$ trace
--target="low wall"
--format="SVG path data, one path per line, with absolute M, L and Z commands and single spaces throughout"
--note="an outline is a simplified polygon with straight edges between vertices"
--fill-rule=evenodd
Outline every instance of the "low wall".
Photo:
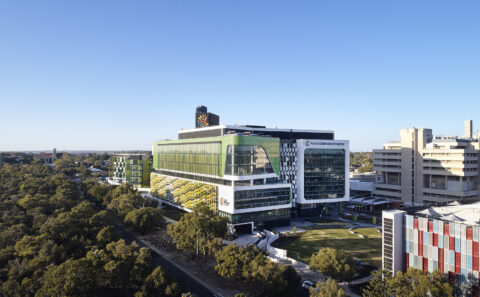
M 274 233 L 268 230 L 264 230 L 267 236 L 267 250 L 269 254 L 269 256 L 280 259 L 284 260 L 288 258 L 287 255 L 287 251 L 283 249 L 273 247 L 273 246 L 270 245 L 279 238 L 279 234 L 278 233 Z

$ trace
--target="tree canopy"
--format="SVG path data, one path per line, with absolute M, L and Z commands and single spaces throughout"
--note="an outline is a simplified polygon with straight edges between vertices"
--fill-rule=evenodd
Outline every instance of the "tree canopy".
M 149 249 L 145 248 L 139 249 L 135 243 L 129 245 L 120 238 L 113 225 L 114 216 L 123 214 L 126 208 L 129 212 L 146 205 L 147 213 L 154 212 L 149 206 L 156 206 L 155 202 L 143 198 L 128 186 L 110 187 L 98 184 L 95 180 L 88 180 L 79 184 L 66 174 L 67 166 L 56 171 L 36 161 L 29 163 L 0 163 L 0 208 L 1 212 L 0 237 L 0 296 L 120 296 L 133 296 L 137 293 L 141 294 L 144 288 L 149 288 L 154 272 L 159 273 L 161 267 L 156 269 Z M 163 296 L 180 296 L 182 287 L 165 276 L 161 287 L 156 292 Z M 133 200 L 129 207 L 105 209 L 112 201 L 125 194 Z M 83 166 L 75 163 L 74 156 L 65 156 L 65 161 L 72 161 L 75 166 Z M 137 221 L 140 227 L 146 222 L 144 218 Z
M 150 207 L 144 207 L 146 208 L 137 209 L 130 211 L 125 217 L 124 222 L 128 225 L 132 226 L 137 231 L 143 233 L 149 232 L 154 230 L 161 225 L 165 223 L 163 216 L 163 212 L 161 209 Z
M 346 252 L 342 250 L 338 250 L 331 248 L 322 248 L 315 254 L 311 256 L 310 263 L 310 268 L 315 269 L 319 271 L 323 274 L 331 277 L 339 281 L 344 281 L 352 279 L 355 273 L 354 259 L 351 254 Z
M 338 285 L 333 279 L 330 278 L 329 277 L 325 283 L 323 281 L 319 280 L 316 285 L 316 287 L 311 287 L 309 291 L 310 295 L 310 297 L 343 297 L 345 296 L 345 292 Z
M 384 296 L 411 297 L 429 296 L 444 297 L 449 297 L 453 296 L 453 286 L 448 283 L 446 277 L 438 270 L 433 271 L 432 273 L 426 274 L 421 270 L 410 268 L 405 273 L 399 272 L 393 277 L 387 275 L 382 271 L 374 273 L 372 279 L 364 290 L 363 297 Z
M 219 237 L 223 237 L 227 231 L 227 224 L 226 220 L 220 217 L 206 205 L 198 204 L 193 210 L 193 212 L 184 214 L 180 220 L 177 223 L 168 225 L 167 230 L 168 234 L 175 242 L 177 249 L 184 251 L 188 253 L 197 255 L 202 254 L 205 256 L 209 253 L 210 242 Z

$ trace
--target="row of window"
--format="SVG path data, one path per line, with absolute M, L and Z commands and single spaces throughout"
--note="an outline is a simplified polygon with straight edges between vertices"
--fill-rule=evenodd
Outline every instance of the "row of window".
M 291 204 L 290 193 L 290 188 L 275 188 L 273 189 L 263 189 L 247 190 L 235 191 L 235 201 L 234 205 L 235 209 L 240 209 L 262 207 L 269 206 Z
M 219 176 L 220 152 L 220 142 L 216 142 L 212 143 L 179 144 L 165 145 L 157 145 L 157 158 L 155 168 L 203 174 Z
M 341 198 L 345 196 L 345 150 L 341 149 L 306 149 L 304 155 L 304 196 L 307 200 L 331 198 Z
M 235 224 L 249 222 L 254 222 L 255 225 L 262 223 L 265 223 L 271 221 L 286 220 L 290 220 L 290 208 L 283 209 L 269 210 L 267 211 L 253 212 L 238 214 L 231 214 L 219 211 L 219 216 L 226 218 L 230 223 Z
M 272 165 L 264 148 L 260 146 L 248 145 L 237 145 L 233 146 L 229 145 L 227 149 L 225 172 L 226 175 L 242 176 L 247 175 L 252 175 L 274 173 Z

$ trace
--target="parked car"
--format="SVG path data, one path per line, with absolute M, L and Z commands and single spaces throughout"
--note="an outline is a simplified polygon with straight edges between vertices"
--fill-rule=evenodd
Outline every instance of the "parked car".
M 315 283 L 309 280 L 307 280 L 302 283 L 302 287 L 306 289 L 306 290 L 310 290 L 311 287 L 315 287 Z

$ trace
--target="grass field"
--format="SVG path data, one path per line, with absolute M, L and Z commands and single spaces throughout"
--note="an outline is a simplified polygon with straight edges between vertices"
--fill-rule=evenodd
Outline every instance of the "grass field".
M 320 227 L 309 228 L 295 240 L 282 248 L 287 250 L 289 257 L 308 263 L 312 254 L 324 247 L 328 247 L 338 249 L 342 249 L 353 254 L 354 257 L 381 268 L 381 235 L 377 232 L 375 228 L 360 228 L 353 230 L 358 234 L 366 236 L 366 238 L 360 238 L 359 236 L 349 233 L 347 228 L 337 227 L 330 227 L 326 228 Z

